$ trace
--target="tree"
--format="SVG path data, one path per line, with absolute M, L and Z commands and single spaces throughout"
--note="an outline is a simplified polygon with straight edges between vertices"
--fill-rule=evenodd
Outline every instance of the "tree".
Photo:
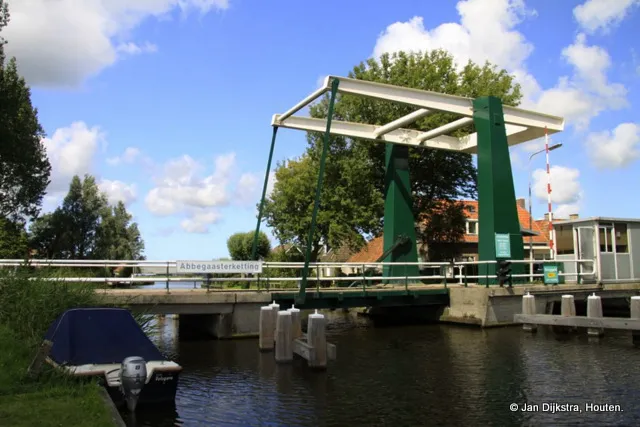
M 347 245 L 352 249 L 357 249 L 365 243 L 364 235 L 375 234 L 382 227 L 383 198 L 381 193 L 377 191 L 374 183 L 369 180 L 367 171 L 372 165 L 362 152 L 347 153 L 340 147 L 333 147 L 326 160 L 324 180 L 314 239 L 311 243 L 311 261 L 315 262 L 324 243 L 332 247 Z M 319 170 L 319 154 L 311 149 L 299 158 L 278 165 L 276 172 L 276 183 L 270 197 L 265 201 L 264 214 L 267 225 L 271 227 L 278 240 L 284 243 L 291 243 L 306 250 Z
M 108 204 L 106 195 L 100 191 L 94 177 L 86 174 L 83 181 L 77 176 L 73 177 L 67 194 L 61 206 L 52 213 L 37 218 L 31 225 L 31 245 L 40 255 L 49 258 L 76 259 L 112 259 L 135 260 L 143 259 L 144 244 L 137 225 L 127 211 L 125 205 L 121 202 L 112 207 Z
M 28 247 L 27 234 L 22 224 L 11 221 L 7 219 L 0 218 L 0 259 L 25 259 L 28 255 Z
M 245 233 L 236 233 L 229 237 L 227 241 L 228 250 L 232 260 L 251 260 L 253 247 L 254 231 L 250 231 Z M 258 236 L 257 249 L 257 259 L 265 259 L 269 254 L 271 250 L 271 246 L 268 238 L 266 234 L 261 231 Z
M 385 169 L 384 164 L 385 144 L 333 136 L 330 143 L 318 221 L 317 241 L 312 243 L 312 260 L 319 249 L 319 242 L 324 241 L 335 247 L 345 243 L 356 246 L 363 243 L 358 237 L 363 234 L 378 234 L 382 231 L 384 182 Z M 488 63 L 482 66 L 469 62 L 459 70 L 452 56 L 445 51 L 437 50 L 427 53 L 408 53 L 384 54 L 379 60 L 371 59 L 354 67 L 348 77 L 474 98 L 489 95 L 500 97 L 505 105 L 517 105 L 522 97 L 520 87 L 508 73 Z M 431 225 L 417 228 L 419 240 L 451 241 L 464 230 L 463 205 L 449 203 L 460 198 L 473 198 L 477 196 L 476 171 L 470 154 L 431 149 L 424 147 L 411 147 L 409 162 L 414 215 L 418 223 Z M 301 160 L 279 165 L 276 171 L 277 182 L 266 205 L 265 219 L 281 240 L 305 246 L 314 194 L 323 135 L 319 133 L 307 133 L 308 147 Z M 362 123 L 385 124 L 413 111 L 409 106 L 347 95 L 338 95 L 335 107 L 335 119 Z M 427 131 L 456 119 L 455 115 L 444 113 L 434 113 L 406 127 Z M 310 108 L 311 117 L 326 119 L 329 95 Z M 451 136 L 461 136 L 474 132 L 472 124 L 465 128 L 452 132 Z M 449 218 L 436 218 L 430 221 L 433 211 Z
M 131 222 L 132 217 L 127 211 L 124 202 L 120 201 L 112 208 L 108 209 L 103 213 L 100 226 L 98 229 L 96 238 L 98 251 L 96 255 L 100 258 L 107 259 L 136 260 L 143 259 L 142 254 L 144 246 L 137 224 Z
M 0 217 L 21 223 L 26 218 L 34 218 L 38 214 L 42 200 L 49 182 L 51 168 L 42 139 L 45 135 L 42 126 L 38 123 L 37 109 L 32 106 L 30 90 L 23 79 L 18 73 L 16 61 L 13 57 L 6 63 L 3 49 L 4 39 L 0 38 Z M 0 32 L 9 20 L 7 4 L 0 0 Z

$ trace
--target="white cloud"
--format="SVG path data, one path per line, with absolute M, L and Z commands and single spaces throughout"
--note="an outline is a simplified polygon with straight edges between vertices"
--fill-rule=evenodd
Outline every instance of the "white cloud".
M 116 166 L 123 163 L 130 164 L 134 163 L 136 159 L 140 157 L 141 152 L 138 148 L 134 147 L 127 147 L 124 151 L 122 155 L 114 157 L 108 158 L 107 157 L 106 161 L 109 165 Z
M 270 171 L 267 186 L 266 197 L 269 197 L 272 193 L 277 180 L 275 171 Z
M 583 198 L 584 193 L 579 181 L 580 173 L 579 169 L 570 168 L 556 165 L 551 167 L 550 173 L 551 179 L 551 198 L 555 216 L 559 217 L 570 214 L 579 213 L 580 206 Z M 533 179 L 532 190 L 536 198 L 545 202 L 547 201 L 547 177 L 546 170 L 542 169 L 536 169 L 533 173 Z
M 215 9 L 223 10 L 229 8 L 229 0 L 81 0 L 20 0 L 10 2 L 11 21 L 2 33 L 9 43 L 5 48 L 8 55 L 17 57 L 20 72 L 31 86 L 78 86 L 87 78 L 112 65 L 123 56 L 154 50 L 154 45 L 148 42 L 141 45 L 130 39 L 135 29 L 148 17 L 168 18 L 173 11 L 180 10 L 184 14 L 194 11 L 203 14 Z
M 586 2 L 574 8 L 573 13 L 575 18 L 583 29 L 589 33 L 593 33 L 600 29 L 606 32 L 623 20 L 633 5 L 640 5 L 640 0 L 587 0 Z
M 611 65 L 611 59 L 608 53 L 604 48 L 597 46 L 590 46 L 586 44 L 586 35 L 578 34 L 573 44 L 563 48 L 562 57 L 574 68 L 574 73 L 571 79 L 565 76 L 560 78 L 558 83 L 554 88 L 544 91 L 538 101 L 538 109 L 553 114 L 561 115 L 569 122 L 576 125 L 577 129 L 585 129 L 593 118 L 606 109 L 619 109 L 627 106 L 626 96 L 627 92 L 622 84 L 608 82 L 607 72 Z
M 209 225 L 216 223 L 221 217 L 217 212 L 213 211 L 202 211 L 196 213 L 189 218 L 183 220 L 180 225 L 183 230 L 188 233 L 198 233 L 203 234 L 209 232 Z
M 132 42 L 122 43 L 115 49 L 119 52 L 125 53 L 131 55 L 135 55 L 143 53 L 152 53 L 157 52 L 158 48 L 157 45 L 147 42 L 141 45 Z
M 527 71 L 526 61 L 535 47 L 516 28 L 526 17 L 535 15 L 535 11 L 527 9 L 523 0 L 462 0 L 456 3 L 461 22 L 444 23 L 433 29 L 425 28 L 422 17 L 415 17 L 406 22 L 397 22 L 388 26 L 377 39 L 373 55 L 378 56 L 385 52 L 430 50 L 442 48 L 450 52 L 461 67 L 469 60 L 479 63 L 490 62 L 509 71 L 522 86 L 523 98 L 521 106 L 564 117 L 568 124 L 575 124 L 579 129 L 588 126 L 590 120 L 604 110 L 626 107 L 626 90 L 622 84 L 608 82 L 607 73 L 612 61 L 603 47 L 587 45 L 584 34 L 579 34 L 573 43 L 562 50 L 562 57 L 574 68 L 573 76 L 561 76 L 556 85 L 548 90 L 543 90 L 533 75 Z M 538 145 L 532 144 L 530 150 Z
M 103 134 L 98 126 L 90 128 L 82 121 L 72 123 L 69 127 L 56 129 L 51 138 L 44 138 L 43 142 L 52 168 L 51 175 L 51 182 L 46 192 L 53 197 L 58 193 L 67 191 L 71 178 L 75 175 L 82 176 L 87 173 L 91 173 L 94 156 L 100 144 L 106 144 Z
M 487 60 L 511 71 L 522 85 L 527 101 L 540 89 L 537 80 L 526 71 L 525 62 L 533 50 L 533 45 L 527 41 L 524 35 L 513 29 L 526 17 L 536 15 L 535 11 L 526 8 L 523 0 L 464 0 L 458 2 L 456 7 L 460 16 L 460 23 L 444 23 L 433 29 L 424 28 L 423 18 L 416 16 L 406 22 L 397 22 L 389 25 L 377 40 L 373 53 L 377 57 L 384 53 L 389 53 L 402 50 L 407 51 L 421 51 L 441 48 L 450 52 L 456 60 L 460 68 L 470 60 L 482 64 Z
M 586 146 L 593 163 L 597 168 L 604 169 L 612 169 L 625 167 L 634 162 L 640 158 L 640 125 L 632 123 L 622 123 L 615 128 L 612 133 L 608 131 L 591 133 L 587 138 L 586 142 Z
M 121 200 L 126 206 L 135 201 L 137 197 L 137 193 L 135 184 L 127 184 L 118 180 L 110 180 L 104 179 L 99 184 L 98 183 L 100 190 L 106 194 L 110 204 L 115 205 Z
M 250 173 L 244 173 L 240 178 L 236 187 L 236 196 L 245 201 L 250 202 L 255 202 L 255 198 L 258 192 L 258 178 L 254 174 Z
M 149 211 L 158 216 L 165 216 L 179 214 L 184 214 L 188 217 L 182 221 L 180 225 L 183 230 L 190 233 L 207 233 L 208 225 L 217 221 L 221 216 L 215 209 L 227 205 L 229 201 L 228 187 L 232 172 L 235 166 L 235 152 L 219 156 L 214 160 L 215 168 L 211 174 L 203 177 L 202 174 L 206 166 L 187 155 L 168 161 L 164 166 L 163 174 L 156 178 L 156 187 L 149 191 L 145 199 L 145 203 Z

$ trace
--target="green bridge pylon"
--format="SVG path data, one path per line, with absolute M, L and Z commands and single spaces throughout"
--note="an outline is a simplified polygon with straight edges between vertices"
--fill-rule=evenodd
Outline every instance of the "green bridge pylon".
M 478 192 L 479 216 L 479 261 L 497 261 L 496 242 L 496 234 L 509 235 L 510 260 L 524 260 L 524 251 L 522 234 L 518 216 L 508 144 L 501 100 L 495 97 L 480 97 L 473 101 L 474 112 L 473 118 L 477 133 Z M 408 238 L 409 243 L 398 247 L 390 252 L 384 262 L 418 262 L 415 218 L 413 214 L 408 159 L 409 151 L 407 146 L 386 144 L 385 199 L 384 224 L 384 251 L 386 252 L 402 237 Z M 383 267 L 383 277 L 419 276 L 419 266 L 389 265 Z M 497 264 L 480 264 L 479 269 L 479 283 L 484 285 L 497 283 L 496 279 L 487 276 L 495 275 Z M 524 264 L 512 264 L 512 274 L 520 274 L 524 272 Z M 383 280 L 387 283 L 391 280 Z
M 517 209 L 509 149 L 505 126 L 502 103 L 498 97 L 479 97 L 473 101 L 473 118 L 477 134 L 477 143 L 479 226 L 479 261 L 497 261 L 496 234 L 509 235 L 510 260 L 524 260 L 523 239 Z M 487 285 L 496 283 L 496 279 L 486 277 L 496 273 L 496 264 L 479 264 L 479 284 Z M 524 264 L 512 264 L 512 274 L 522 274 L 525 268 Z

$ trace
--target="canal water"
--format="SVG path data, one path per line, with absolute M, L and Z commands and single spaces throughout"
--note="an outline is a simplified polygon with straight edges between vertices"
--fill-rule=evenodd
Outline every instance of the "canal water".
M 583 335 L 559 338 L 545 328 L 530 336 L 517 327 L 482 330 L 475 328 L 446 325 L 375 327 L 366 318 L 337 310 L 329 313 L 328 338 L 337 346 L 337 358 L 325 372 L 311 372 L 300 359 L 289 365 L 276 365 L 273 353 L 259 353 L 256 339 L 228 341 L 179 341 L 177 319 L 169 316 L 159 319 L 154 340 L 161 350 L 183 366 L 175 407 L 139 409 L 134 416 L 123 414 L 128 426 L 493 426 L 544 426 L 573 425 L 596 426 L 640 426 L 640 350 L 632 347 L 630 334 L 610 332 L 598 342 Z

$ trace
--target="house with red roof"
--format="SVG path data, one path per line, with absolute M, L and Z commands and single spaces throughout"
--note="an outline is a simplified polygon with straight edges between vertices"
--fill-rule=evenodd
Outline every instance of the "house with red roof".
M 549 230 L 548 221 L 542 220 L 538 221 L 531 218 L 525 204 L 525 199 L 517 199 L 517 211 L 524 238 L 525 259 L 533 255 L 533 259 L 546 259 L 550 258 Z M 461 255 L 458 261 L 478 261 L 478 202 L 474 200 L 463 200 L 466 214 L 465 233 L 461 242 Z M 369 263 L 377 261 L 383 253 L 383 234 L 371 240 L 361 251 L 349 257 L 348 262 L 361 263 Z M 420 261 L 426 261 L 421 254 L 423 245 L 419 243 L 418 249 Z M 530 241 L 532 250 L 528 250 Z

